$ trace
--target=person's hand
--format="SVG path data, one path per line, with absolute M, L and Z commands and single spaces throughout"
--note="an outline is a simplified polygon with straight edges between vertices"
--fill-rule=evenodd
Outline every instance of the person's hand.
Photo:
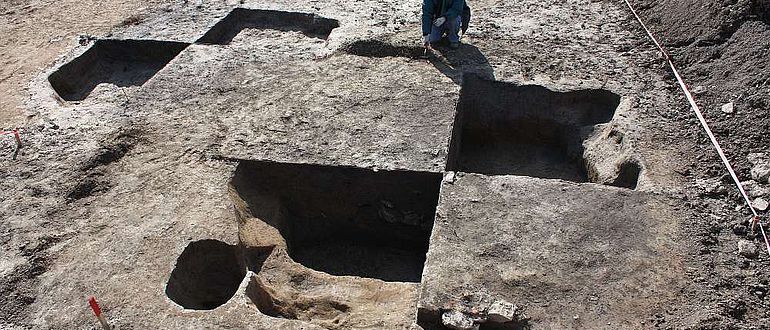
M 425 35 L 424 37 L 423 35 L 423 45 L 427 48 L 431 47 L 430 46 L 430 37 L 429 35 Z
M 443 16 L 436 19 L 435 19 L 433 23 L 435 27 L 440 27 L 446 22 L 446 18 Z

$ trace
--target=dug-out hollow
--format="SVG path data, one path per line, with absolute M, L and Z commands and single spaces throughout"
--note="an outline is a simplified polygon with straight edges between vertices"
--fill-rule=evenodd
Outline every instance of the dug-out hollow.
M 269 29 L 283 31 L 298 31 L 312 38 L 327 39 L 331 33 L 333 29 L 339 27 L 339 21 L 307 13 L 278 11 L 272 10 L 261 10 L 241 8 L 235 8 L 224 18 L 218 22 L 204 35 L 196 42 L 202 44 L 213 44 L 224 45 L 228 44 L 244 29 Z
M 233 297 L 246 274 L 246 270 L 241 261 L 238 247 L 216 240 L 209 239 L 192 242 L 188 245 L 179 257 L 167 283 L 165 294 L 173 301 L 186 309 L 203 310 L 211 310 L 222 305 Z
M 152 77 L 190 44 L 180 42 L 149 40 L 124 40 L 102 39 L 97 41 L 81 55 L 62 66 L 48 77 L 50 84 L 61 98 L 67 101 L 83 101 L 100 83 L 109 83 L 120 87 L 135 86 L 141 86 Z
M 241 161 L 231 182 L 232 189 L 245 204 L 242 212 L 276 229 L 280 234 L 292 259 L 309 268 L 335 275 L 346 275 L 400 282 L 420 282 L 439 193 L 441 174 L 435 173 L 400 171 L 375 171 L 358 168 L 248 161 Z M 246 241 L 246 245 L 258 245 Z
M 541 86 L 531 85 L 521 86 L 509 83 L 485 80 L 469 74 L 464 80 L 457 108 L 447 170 L 494 175 L 519 175 L 546 178 L 560 179 L 577 182 L 588 182 L 588 177 L 583 157 L 583 143 L 586 129 L 591 129 L 594 125 L 610 122 L 620 102 L 620 96 L 609 91 L 598 89 L 563 92 L 555 92 Z

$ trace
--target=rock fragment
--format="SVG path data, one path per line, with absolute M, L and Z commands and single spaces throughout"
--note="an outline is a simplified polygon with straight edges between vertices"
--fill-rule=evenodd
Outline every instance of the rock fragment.
M 455 182 L 456 176 L 456 175 L 454 171 L 449 171 L 445 174 L 444 179 L 444 181 L 447 183 L 452 184 Z
M 749 196 L 749 197 L 754 198 L 770 195 L 770 189 L 765 188 L 754 180 L 750 180 L 748 181 L 742 182 L 744 189 Z
M 770 178 L 770 160 L 765 153 L 752 153 L 748 155 L 748 161 L 752 164 L 751 173 L 752 179 L 759 183 L 768 183 Z
M 693 90 L 693 94 L 698 95 L 704 94 L 706 92 L 706 88 L 704 86 L 700 85 L 698 86 L 696 86 Z
M 456 330 L 477 330 L 479 327 L 479 325 L 475 323 L 471 317 L 463 313 L 458 311 L 450 310 L 442 314 L 441 320 L 443 325 L 449 329 Z
M 752 242 L 747 240 L 740 240 L 738 243 L 738 253 L 742 256 L 746 257 L 747 258 L 754 258 L 758 256 L 758 249 L 756 245 Z
M 721 110 L 724 113 L 728 114 L 732 114 L 734 111 L 734 103 L 732 102 L 725 104 L 722 105 Z
M 503 323 L 512 321 L 516 318 L 517 310 L 518 310 L 517 306 L 509 302 L 502 300 L 493 302 L 489 308 L 488 313 L 488 319 L 490 322 Z
M 763 198 L 759 197 L 761 198 L 756 198 L 752 203 L 753 206 L 756 210 L 761 211 L 767 211 L 770 204 L 768 201 Z
M 719 179 L 711 178 L 713 179 L 696 179 L 696 186 L 701 190 L 704 195 L 710 196 L 714 196 L 723 194 L 726 192 L 726 188 L 722 185 Z

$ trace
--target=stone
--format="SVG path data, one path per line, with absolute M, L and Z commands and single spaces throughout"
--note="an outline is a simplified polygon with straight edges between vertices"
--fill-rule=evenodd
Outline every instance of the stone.
M 748 161 L 753 165 L 757 165 L 756 164 L 767 160 L 765 153 L 749 153 L 747 157 Z
M 738 253 L 742 256 L 746 257 L 747 258 L 754 258 L 758 256 L 758 249 L 756 245 L 752 242 L 747 240 L 740 240 L 738 243 Z
M 451 310 L 443 313 L 441 318 L 442 324 L 446 327 L 450 329 L 457 330 L 474 330 L 479 328 L 479 325 L 474 323 L 473 319 L 469 316 L 463 313 L 458 311 Z
M 752 203 L 753 206 L 756 210 L 761 211 L 766 211 L 770 205 L 769 205 L 768 201 L 763 198 L 759 197 L 761 198 L 756 198 Z
M 724 194 L 726 191 L 725 187 L 721 183 L 719 179 L 711 178 L 713 179 L 696 179 L 696 186 L 706 195 L 712 196 Z
M 706 88 L 704 86 L 698 85 L 700 86 L 696 86 L 693 90 L 693 94 L 698 95 L 700 95 L 706 92 Z
M 454 183 L 456 175 L 454 171 L 449 171 L 445 174 L 445 178 L 444 181 L 450 184 Z
M 721 110 L 724 113 L 728 114 L 732 114 L 734 111 L 734 104 L 735 103 L 732 102 L 722 105 Z
M 770 183 L 770 162 L 766 162 L 768 163 L 763 163 L 753 166 L 751 170 L 751 174 L 752 178 L 758 182 L 765 183 Z
M 516 318 L 517 310 L 518 310 L 517 306 L 509 302 L 502 300 L 493 302 L 489 308 L 488 313 L 488 321 L 498 323 L 503 323 L 512 321 Z
M 770 177 L 770 158 L 767 157 L 765 153 L 752 153 L 748 155 L 748 161 L 752 164 L 751 173 L 752 179 L 760 183 L 769 183 Z
M 749 197 L 754 198 L 770 195 L 770 189 L 764 187 L 755 181 L 753 180 L 749 180 L 741 183 L 744 189 L 749 196 Z

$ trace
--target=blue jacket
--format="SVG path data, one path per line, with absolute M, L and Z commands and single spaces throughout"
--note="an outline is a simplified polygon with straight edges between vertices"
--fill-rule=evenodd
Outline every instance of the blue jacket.
M 462 14 L 465 3 L 465 0 L 423 0 L 422 13 L 422 31 L 424 36 L 430 34 L 433 20 L 444 15 L 449 22 Z

